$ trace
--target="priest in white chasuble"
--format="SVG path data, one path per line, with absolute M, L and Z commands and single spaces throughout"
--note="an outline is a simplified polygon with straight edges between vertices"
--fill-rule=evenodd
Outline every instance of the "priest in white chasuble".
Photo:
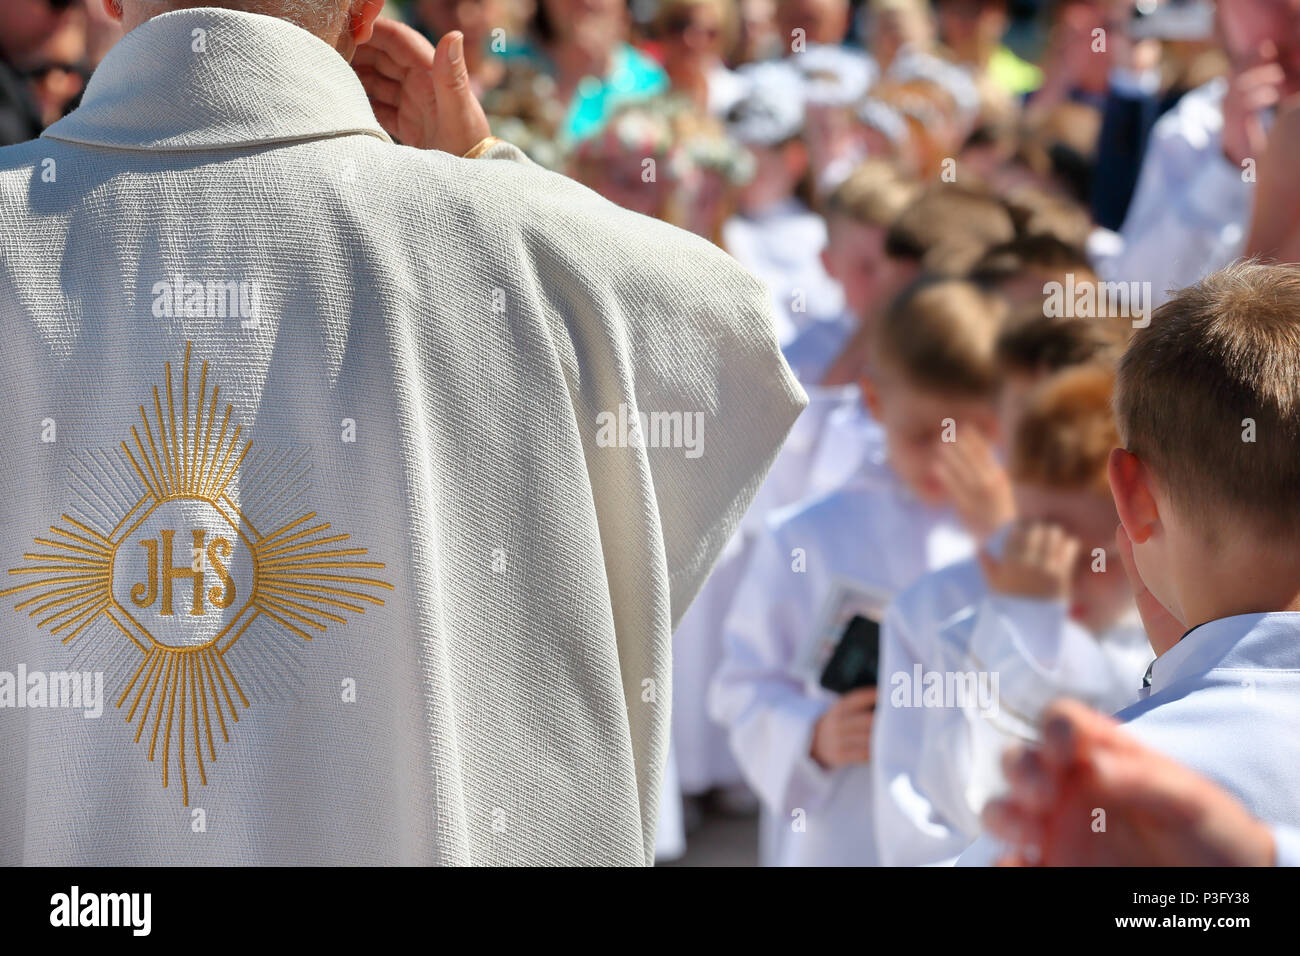
M 172 0 L 104 0 L 129 30 L 91 78 L 81 106 L 35 140 L 0 150 L 0 378 L 7 390 L 0 417 L 0 864 L 356 864 L 649 863 L 670 723 L 670 635 L 732 532 L 806 398 L 778 353 L 766 289 L 704 239 L 619 208 L 492 139 L 465 82 L 458 34 L 423 49 L 372 0 L 227 0 L 214 9 Z

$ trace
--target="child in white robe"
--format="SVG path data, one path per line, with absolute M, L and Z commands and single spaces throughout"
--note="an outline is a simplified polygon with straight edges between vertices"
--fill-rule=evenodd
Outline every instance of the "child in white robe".
M 1054 697 L 1073 696 L 1111 713 L 1136 699 L 1144 670 L 1153 655 L 1133 604 L 1129 585 L 1112 550 L 1116 515 L 1106 482 L 1107 458 L 1116 441 L 1110 403 L 1114 372 L 1107 362 L 1067 370 L 1041 384 L 1017 416 L 1010 471 L 1016 483 L 1017 522 L 977 558 L 928 574 L 902 593 L 886 614 L 881 672 L 889 687 L 879 703 L 874 731 L 875 823 L 882 865 L 949 864 L 980 834 L 982 806 L 1001 788 L 1000 756 L 1009 744 L 1034 739 L 1037 719 Z
M 871 321 L 912 275 L 886 252 L 886 239 L 890 226 L 917 195 L 917 184 L 903 176 L 893 162 L 877 158 L 856 164 L 846 179 L 831 192 L 824 204 L 826 242 L 820 257 L 826 272 L 842 288 L 844 308 L 839 314 L 812 317 L 783 349 L 787 362 L 805 387 L 818 384 L 858 329 Z
M 847 299 L 873 303 L 855 309 L 861 322 L 820 378 L 825 386 L 842 385 L 870 374 L 878 314 L 883 303 L 862 293 L 861 288 L 870 285 L 878 289 L 900 289 L 926 271 L 944 275 L 959 275 L 990 246 L 1012 238 L 1015 229 L 1006 207 L 995 198 L 949 184 L 934 185 L 913 196 L 879 237 L 862 225 L 882 220 L 876 208 L 892 201 L 897 190 L 886 186 L 887 179 L 879 166 L 864 165 L 832 194 L 829 215 L 833 254 L 837 232 L 844 237 L 843 248 L 857 248 L 858 261 L 836 262 L 832 255 L 824 256 L 828 268 L 844 285 Z M 811 458 L 808 496 L 824 494 L 844 484 L 876 451 L 883 438 L 870 410 L 861 405 L 834 411 Z M 798 338 L 783 350 L 794 368 L 802 349 Z M 869 255 L 879 238 L 881 257 Z M 846 212 L 835 214 L 836 203 Z
M 1239 799 L 1255 817 L 1288 828 L 1300 823 L 1300 645 L 1300 367 L 1300 269 L 1243 261 L 1176 292 L 1137 332 L 1120 362 L 1115 405 L 1122 447 L 1111 453 L 1109 476 L 1121 526 L 1116 536 L 1156 658 L 1148 672 L 1141 700 L 1117 715 L 1133 737 L 1216 782 Z M 962 856 L 961 864 L 994 862 L 1002 851 L 984 836 Z M 1047 832 L 1037 839 L 1079 839 L 1077 834 Z M 1093 826 L 1084 839 L 1108 839 L 1105 830 Z
M 916 185 L 902 178 L 892 164 L 880 159 L 860 164 L 826 201 L 827 243 L 820 256 L 829 275 L 844 287 L 845 311 L 833 319 L 813 319 L 784 350 L 785 357 L 809 395 L 809 405 L 797 420 L 743 522 L 674 635 L 673 735 L 682 792 L 691 797 L 713 789 L 732 790 L 743 783 L 723 730 L 707 716 L 707 688 L 722 658 L 722 627 L 748 557 L 747 541 L 772 511 L 811 496 L 812 457 L 826 444 L 822 437 L 827 421 L 844 410 L 863 408 L 857 383 L 823 387 L 816 383 L 864 316 L 871 316 L 898 290 L 893 268 L 883 251 L 886 228 L 915 195 Z
M 773 515 L 757 543 L 724 630 L 724 661 L 711 689 L 710 712 L 728 728 L 736 757 L 763 804 L 761 860 L 769 865 L 873 864 L 876 860 L 872 827 L 869 746 L 873 687 L 838 696 L 821 688 L 807 651 L 828 634 L 837 637 L 844 622 L 837 610 L 856 607 L 878 620 L 888 599 L 925 572 L 970 555 L 975 543 L 947 504 L 945 488 L 937 475 L 937 448 L 952 429 L 996 434 L 994 344 L 1001 317 L 1000 304 L 965 281 L 928 279 L 907 290 L 881 319 L 874 377 L 862 384 L 872 411 L 884 430 L 888 452 L 872 456 L 846 486 Z
M 827 238 L 825 221 L 800 198 L 800 187 L 808 177 L 808 153 L 801 136 L 804 125 L 803 79 L 797 70 L 783 62 L 750 63 L 737 71 L 744 84 L 744 94 L 726 115 L 729 136 L 746 148 L 754 164 L 752 180 L 739 191 L 737 212 L 722 227 L 723 247 L 768 286 L 772 298 L 778 343 L 786 347 L 811 320 L 839 316 L 844 308 L 843 290 L 826 272 L 821 257 Z
M 665 794 L 665 800 L 701 796 L 711 790 L 730 791 L 735 803 L 743 803 L 744 778 L 732 754 L 725 730 L 707 714 L 708 687 L 722 659 L 722 629 L 750 556 L 750 544 L 769 514 L 807 496 L 808 461 L 829 416 L 846 407 L 861 405 L 857 385 L 834 389 L 808 387 L 809 404 L 794 425 L 744 518 L 673 634 L 673 740 L 680 791 Z

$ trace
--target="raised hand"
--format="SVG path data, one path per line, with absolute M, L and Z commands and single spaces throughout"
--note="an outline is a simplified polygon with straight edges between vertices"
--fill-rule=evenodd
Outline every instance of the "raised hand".
M 962 523 L 977 540 L 983 541 L 1015 516 L 1015 507 L 1010 479 L 1005 470 L 997 460 L 991 443 L 975 429 L 966 429 L 959 441 L 941 444 L 939 451 L 938 476 L 945 487 Z
M 1017 523 L 1008 534 L 1000 557 L 995 558 L 985 550 L 979 551 L 978 557 L 990 590 L 996 593 L 1028 598 L 1067 600 L 1070 594 L 1073 576 L 1079 552 L 1079 541 L 1057 525 L 1023 521 Z
M 473 94 L 463 52 L 463 35 L 456 30 L 443 36 L 436 49 L 414 29 L 396 21 L 382 17 L 375 21 L 372 39 L 356 50 L 352 65 L 365 88 L 378 121 L 390 135 L 405 145 L 462 155 L 491 134 L 486 116 Z
M 1224 153 L 1235 166 L 1248 158 L 1258 159 L 1265 153 L 1268 138 L 1264 122 L 1264 111 L 1280 103 L 1285 71 L 1276 62 L 1267 62 L 1232 73 L 1223 102 L 1223 117 L 1222 140 Z

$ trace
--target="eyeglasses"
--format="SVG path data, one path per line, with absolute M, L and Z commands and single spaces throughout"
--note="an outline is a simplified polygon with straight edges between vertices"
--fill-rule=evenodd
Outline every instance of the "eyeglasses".
M 53 10 L 57 12 L 61 12 L 66 10 L 72 6 L 78 0 L 45 0 L 48 6 Z

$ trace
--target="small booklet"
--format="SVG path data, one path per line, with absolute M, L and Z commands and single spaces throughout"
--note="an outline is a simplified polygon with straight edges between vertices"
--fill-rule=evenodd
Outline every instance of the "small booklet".
M 793 666 L 796 674 L 814 686 L 840 693 L 876 683 L 879 666 L 879 627 L 890 598 L 884 592 L 848 579 L 836 578 L 832 583 L 809 639 L 796 655 Z

